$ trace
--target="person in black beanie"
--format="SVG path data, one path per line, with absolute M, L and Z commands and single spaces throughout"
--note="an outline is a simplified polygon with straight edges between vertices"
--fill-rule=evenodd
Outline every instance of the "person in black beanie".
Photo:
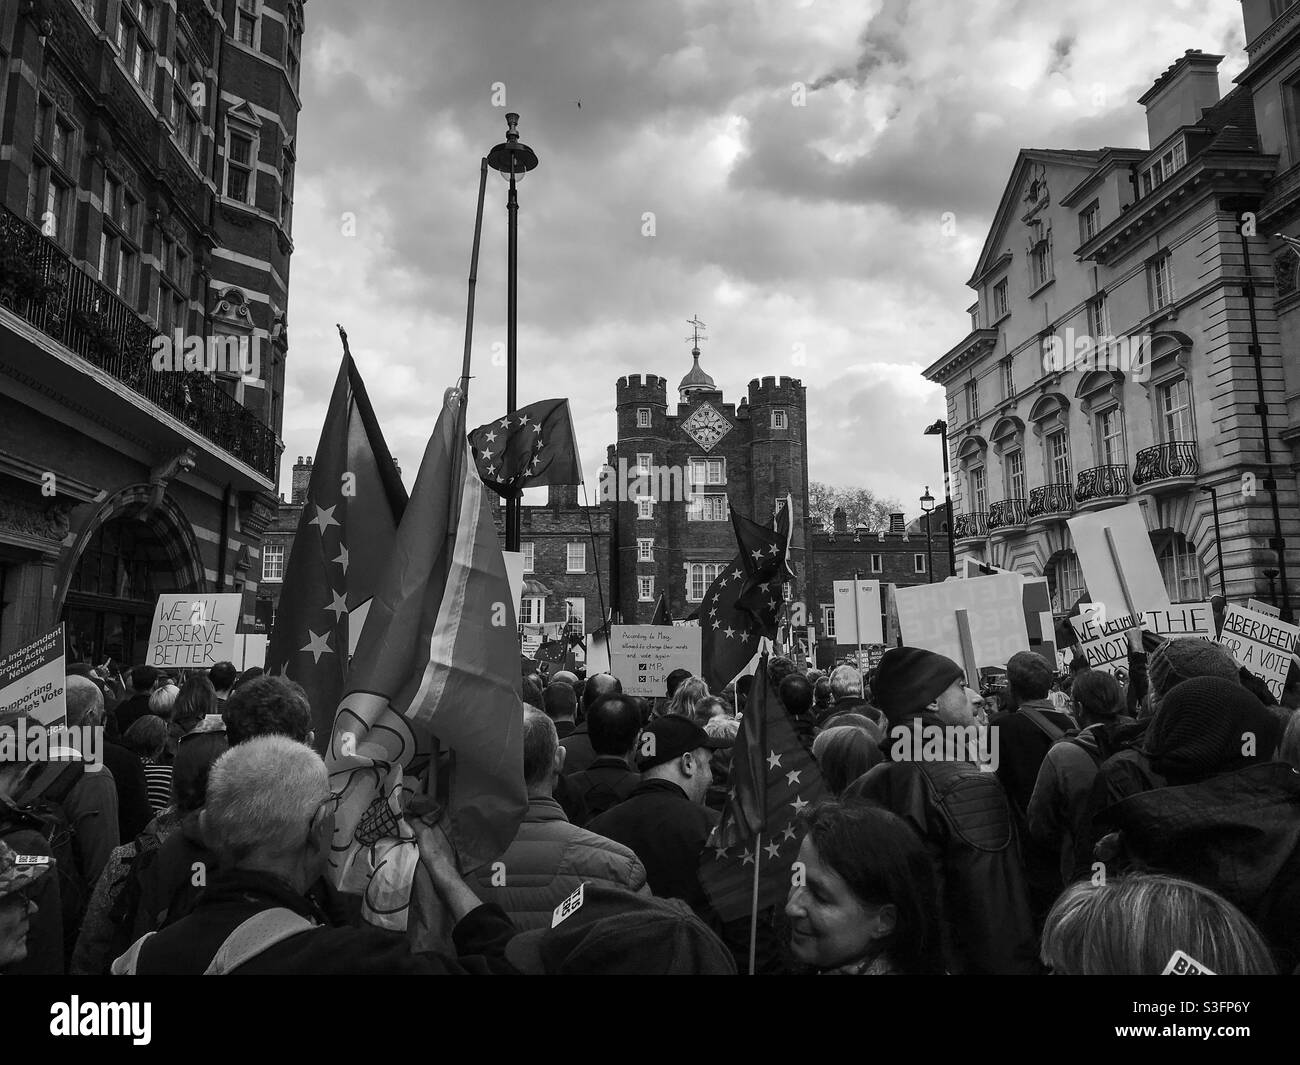
M 976 729 L 976 696 L 966 685 L 962 669 L 950 659 L 921 648 L 903 647 L 888 650 L 881 659 L 875 687 L 876 699 L 891 724 L 884 746 L 891 760 L 873 768 L 847 788 L 844 799 L 861 798 L 881 806 L 908 820 L 923 838 L 940 872 L 940 896 L 948 970 L 957 974 L 1027 974 L 1041 971 L 1012 808 L 994 773 L 981 771 L 969 758 Z M 942 743 L 916 750 L 913 735 L 942 736 Z M 937 747 L 940 758 L 930 757 Z
M 1180 682 L 1167 692 L 1148 739 L 1151 762 L 1169 784 L 1134 795 L 1105 810 L 1102 823 L 1119 831 L 1099 848 L 1119 871 L 1131 868 L 1158 871 L 1192 880 L 1221 894 L 1253 920 L 1271 947 L 1280 972 L 1291 972 L 1300 962 L 1300 775 L 1284 762 L 1272 761 L 1281 737 L 1279 719 L 1242 685 L 1219 677 L 1199 677 Z

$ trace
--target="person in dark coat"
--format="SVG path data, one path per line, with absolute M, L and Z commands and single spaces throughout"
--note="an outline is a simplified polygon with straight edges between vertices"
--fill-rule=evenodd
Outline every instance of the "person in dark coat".
M 804 749 L 810 751 L 812 746 L 816 725 L 812 712 L 814 694 L 812 685 L 803 675 L 796 673 L 788 673 L 777 688 L 778 697 L 790 718 L 797 737 Z
M 115 706 L 114 713 L 118 736 L 124 736 L 126 731 L 135 720 L 149 712 L 149 699 L 163 674 L 152 666 L 142 665 L 130 669 L 130 688 L 126 697 Z
M 699 858 L 720 815 L 703 805 L 712 779 L 710 764 L 712 750 L 726 746 L 725 741 L 713 739 L 693 721 L 673 714 L 653 720 L 642 732 L 638 764 L 643 780 L 625 800 L 588 823 L 589 830 L 629 847 L 643 862 L 651 890 L 656 896 L 681 898 L 697 910 L 707 910 L 708 901 L 698 877 Z
M 305 895 L 326 869 L 334 827 L 335 802 L 324 761 L 307 746 L 283 736 L 265 736 L 232 748 L 213 765 L 208 784 L 207 823 L 225 870 L 211 884 L 191 914 L 162 931 L 143 936 L 111 966 L 115 975 L 188 975 L 233 973 L 255 975 L 455 973 L 509 971 L 503 949 L 515 930 L 499 907 L 482 904 L 456 872 L 455 855 L 443 834 L 420 821 L 413 822 L 421 862 L 456 923 L 452 935 L 460 957 L 412 952 L 404 934 L 368 926 L 333 927 Z M 244 796 L 258 794 L 259 802 L 251 808 Z
M 955 743 L 947 738 L 970 735 L 975 726 L 975 694 L 966 687 L 963 670 L 948 658 L 920 648 L 892 648 L 882 656 L 876 683 L 876 697 L 892 725 L 885 744 L 892 761 L 878 765 L 845 790 L 844 799 L 860 798 L 876 803 L 908 820 L 924 839 L 938 868 L 948 970 L 954 973 L 1015 974 L 1039 972 L 1036 941 L 1012 807 L 994 773 L 982 772 Z M 942 759 L 931 759 L 928 740 L 920 752 L 911 750 L 910 736 L 925 730 L 942 739 Z
M 641 774 L 631 768 L 641 727 L 639 704 L 634 700 L 619 694 L 609 694 L 597 700 L 589 710 L 586 723 L 595 757 L 585 769 L 567 774 L 566 778 L 570 792 L 586 806 L 590 819 L 598 816 L 627 798 L 642 781 Z
M 621 693 L 621 683 L 610 674 L 596 674 L 586 680 L 583 685 L 582 705 L 583 709 L 581 722 L 566 735 L 565 730 L 559 728 L 561 745 L 566 749 L 566 773 L 575 773 L 589 768 L 598 755 L 590 738 L 589 716 L 594 705 L 604 695 Z

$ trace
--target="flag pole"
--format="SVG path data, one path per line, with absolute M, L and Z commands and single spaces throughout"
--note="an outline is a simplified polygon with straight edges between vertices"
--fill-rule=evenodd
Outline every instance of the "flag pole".
M 760 871 L 762 840 L 762 831 L 756 834 L 755 843 L 754 861 L 755 867 L 753 881 L 751 905 L 751 922 L 749 948 L 749 975 L 756 975 L 756 942 L 759 901 Z
M 468 300 L 461 383 L 462 392 L 467 395 L 468 382 L 470 374 L 472 340 L 476 284 L 488 165 L 487 157 L 483 157 L 481 161 L 480 182 L 468 285 Z
M 599 570 L 599 551 L 593 528 L 585 481 L 582 485 L 583 499 L 583 509 L 585 514 L 593 549 L 593 566 L 596 578 L 600 613 L 607 643 L 608 643 L 608 620 L 606 616 L 602 585 Z M 584 648 L 584 659 L 586 655 L 586 632 L 583 636 Z M 583 627 L 585 631 L 585 612 Z

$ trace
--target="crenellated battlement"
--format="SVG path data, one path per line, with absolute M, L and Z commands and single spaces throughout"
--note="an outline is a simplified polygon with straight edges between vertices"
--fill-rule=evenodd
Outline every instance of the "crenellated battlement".
M 800 378 L 767 376 L 761 379 L 751 379 L 748 388 L 749 406 L 773 405 L 780 406 L 802 406 L 805 400 L 804 387 Z
M 637 403 L 663 406 L 667 406 L 667 382 L 665 378 L 654 374 L 632 374 L 618 379 L 616 383 L 616 401 L 619 406 Z

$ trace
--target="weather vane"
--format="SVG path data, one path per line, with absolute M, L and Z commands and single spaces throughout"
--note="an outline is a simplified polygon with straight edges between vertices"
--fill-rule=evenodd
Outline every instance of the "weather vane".
M 698 320 L 698 314 L 691 319 L 687 323 L 693 326 L 693 335 L 684 339 L 692 342 L 693 346 L 693 352 L 698 354 L 698 345 L 700 340 L 707 340 L 708 338 L 700 333 L 701 329 L 706 328 L 706 324 Z

